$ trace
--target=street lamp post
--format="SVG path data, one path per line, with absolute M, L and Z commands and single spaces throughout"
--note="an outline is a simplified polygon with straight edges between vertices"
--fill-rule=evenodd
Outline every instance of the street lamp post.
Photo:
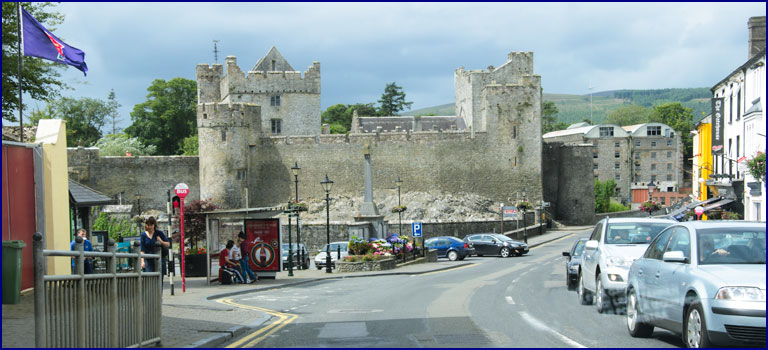
M 295 214 L 297 221 L 297 244 L 298 252 L 297 252 L 300 263 L 298 268 L 301 268 L 303 264 L 304 259 L 303 255 L 303 251 L 300 247 L 301 238 L 300 234 L 299 211 L 297 210 Z M 297 205 L 299 201 L 298 194 L 298 176 L 300 173 L 301 168 L 298 165 L 296 161 L 295 164 L 291 169 L 292 172 L 295 178 L 295 198 Z
M 292 227 L 291 221 L 293 210 L 290 205 L 290 203 L 289 202 L 288 211 L 288 219 L 289 223 L 288 228 L 288 234 L 289 246 L 288 251 L 289 249 L 288 256 L 288 269 L 289 271 L 288 276 L 294 276 L 293 271 L 293 251 L 292 240 L 291 225 Z
M 397 184 L 398 192 L 398 206 L 399 226 L 399 237 L 402 237 L 402 212 L 400 208 L 401 204 L 400 196 L 401 192 L 401 185 L 403 181 L 401 180 L 399 176 L 395 182 Z
M 333 181 L 329 180 L 327 173 L 325 179 L 320 183 L 325 191 L 326 195 L 326 214 L 327 218 L 326 227 L 327 245 L 326 252 L 326 273 L 332 273 L 331 264 L 330 245 L 329 222 L 329 206 L 330 202 L 329 193 L 333 185 Z
M 649 196 L 648 201 L 651 202 L 652 202 L 652 195 L 656 186 L 652 179 L 651 182 L 648 183 L 648 190 Z M 653 215 L 652 214 L 653 208 L 652 207 L 648 210 L 649 214 L 649 217 Z
M 141 215 L 141 209 L 140 202 L 141 196 L 139 192 L 136 192 L 135 197 L 137 201 L 137 204 L 139 215 Z
M 524 206 L 522 210 L 523 212 L 523 217 L 524 237 L 524 241 L 527 245 L 528 241 L 527 230 L 526 224 L 527 226 L 526 219 L 526 207 Z M 527 202 L 526 189 L 522 187 L 522 192 L 523 202 Z

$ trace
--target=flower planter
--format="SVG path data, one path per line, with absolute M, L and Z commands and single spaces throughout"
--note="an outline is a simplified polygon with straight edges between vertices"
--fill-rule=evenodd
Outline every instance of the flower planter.
M 192 255 L 185 255 L 184 259 L 185 259 L 184 265 L 185 267 L 185 277 L 204 277 L 207 275 L 206 254 L 196 254 Z M 215 276 L 217 274 L 212 272 Z
M 383 260 L 374 261 L 358 262 L 343 262 L 337 261 L 336 265 L 338 269 L 338 272 L 356 272 L 373 271 L 377 271 L 388 270 L 396 268 L 396 259 L 385 259 Z

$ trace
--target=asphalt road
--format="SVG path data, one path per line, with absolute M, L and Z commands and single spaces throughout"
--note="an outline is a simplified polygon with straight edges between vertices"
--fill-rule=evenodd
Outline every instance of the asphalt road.
M 580 306 L 575 291 L 567 291 L 565 280 L 565 259 L 560 252 L 568 250 L 576 238 L 585 235 L 585 231 L 535 248 L 527 255 L 520 257 L 471 257 L 456 263 L 463 266 L 451 270 L 411 276 L 385 276 L 336 279 L 235 297 L 220 302 L 240 307 L 263 311 L 273 317 L 259 328 L 231 342 L 230 347 L 625 347 L 682 347 L 681 337 L 663 330 L 656 330 L 650 339 L 638 339 L 628 336 L 622 309 L 616 314 L 598 314 L 593 306 Z

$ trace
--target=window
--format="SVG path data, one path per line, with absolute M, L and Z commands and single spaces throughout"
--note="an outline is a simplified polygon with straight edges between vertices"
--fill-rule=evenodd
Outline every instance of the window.
M 246 170 L 244 169 L 238 169 L 237 172 L 237 180 L 245 180 L 246 178 Z
M 668 181 L 672 181 L 672 176 L 671 174 L 667 174 L 666 176 L 666 180 Z
M 270 105 L 273 106 L 279 106 L 281 105 L 280 96 L 278 95 L 276 96 L 271 96 Z
M 656 164 L 651 164 L 651 168 L 652 172 L 654 170 L 656 170 Z
M 615 163 L 615 165 L 614 169 L 620 169 L 620 163 Z
M 651 152 L 651 158 L 654 159 L 656 158 L 656 152 Z
M 593 158 L 596 159 L 598 158 L 598 153 L 597 151 L 593 151 Z
M 667 163 L 667 170 L 672 170 L 672 165 L 671 163 Z
M 671 146 L 673 145 L 673 141 L 671 139 L 666 141 L 667 145 L 667 146 Z
M 615 152 L 615 158 L 620 158 L 620 152 Z
M 276 60 L 271 60 L 271 71 L 275 71 L 276 69 Z
M 651 181 L 655 181 L 657 180 L 656 175 L 651 175 Z
M 739 89 L 739 91 L 737 94 L 737 102 L 736 115 L 736 119 L 737 121 L 740 120 L 741 101 L 741 92 Z
M 598 170 L 598 164 L 596 163 L 594 164 L 593 165 L 593 170 Z
M 667 158 L 672 158 L 672 153 L 673 152 L 669 151 L 667 153 Z
M 665 252 L 676 251 L 681 251 L 683 254 L 683 256 L 690 260 L 690 235 L 687 229 L 682 227 L 676 228 L 673 236 L 670 240 L 666 248 Z
M 614 132 L 613 127 L 600 127 L 599 129 L 600 137 L 609 137 L 614 136 Z
M 651 143 L 651 147 L 655 147 L 657 146 L 657 142 L 656 141 L 652 141 Z
M 517 128 L 515 124 L 513 127 L 513 138 L 515 138 L 516 140 L 517 136 Z
M 638 140 L 635 142 L 635 146 L 638 147 L 642 146 L 641 145 L 641 141 L 639 140 Z
M 272 134 L 281 134 L 281 119 L 272 119 L 271 122 L 271 130 Z
M 660 136 L 661 134 L 661 126 L 648 126 L 647 129 L 647 136 Z
M 222 130 L 221 133 L 221 140 L 222 142 L 226 142 L 227 139 L 226 130 Z
M 614 147 L 618 148 L 619 146 L 620 148 L 620 143 L 619 142 L 615 142 L 614 145 Z
M 620 174 L 616 173 L 615 176 L 615 180 L 617 180 L 617 181 L 621 179 L 621 178 Z M 618 188 L 617 189 L 618 191 Z
M 637 152 L 635 154 L 635 159 L 639 160 L 640 158 L 640 154 L 641 153 Z
M 671 235 L 675 230 L 673 229 L 667 229 L 657 236 L 656 240 L 652 242 L 645 252 L 644 257 L 649 259 L 662 260 L 663 253 Z

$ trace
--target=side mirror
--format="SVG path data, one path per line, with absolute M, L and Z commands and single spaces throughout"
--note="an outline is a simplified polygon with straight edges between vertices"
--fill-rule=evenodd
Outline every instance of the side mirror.
M 688 259 L 685 257 L 682 251 L 668 251 L 663 254 L 663 256 L 662 260 L 665 262 L 673 262 L 686 263 Z
M 590 240 L 585 243 L 585 249 L 592 250 L 594 250 L 598 248 L 598 241 L 596 240 Z
M 570 257 L 570 253 L 566 251 L 565 251 L 561 253 L 563 254 L 561 255 L 568 257 Z

